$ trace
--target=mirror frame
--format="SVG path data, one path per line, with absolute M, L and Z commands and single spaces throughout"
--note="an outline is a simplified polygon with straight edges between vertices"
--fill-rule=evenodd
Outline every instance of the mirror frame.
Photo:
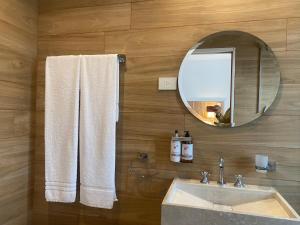
M 256 36 L 251 34 L 247 32 L 235 30 L 230 30 L 226 31 L 222 31 L 211 34 L 203 38 L 196 44 L 191 48 L 187 52 L 181 62 L 178 74 L 178 78 L 177 82 L 178 86 L 178 90 L 181 100 L 190 113 L 200 121 L 205 124 L 215 127 L 220 127 L 233 128 L 242 126 L 250 123 L 256 120 L 262 116 L 271 107 L 275 100 L 278 96 L 281 80 L 281 72 L 278 60 L 273 51 L 264 41 Z M 201 54 L 210 53 L 231 53 L 232 57 L 231 90 L 230 89 L 231 95 L 231 101 L 230 106 L 234 108 L 234 98 L 235 76 L 235 47 L 229 48 L 231 47 L 217 48 L 197 49 L 200 45 L 204 43 L 205 41 L 213 36 L 221 35 L 225 33 L 241 33 L 245 35 L 248 35 L 256 39 L 258 43 L 266 48 L 270 53 L 274 59 L 278 69 L 279 77 L 279 82 L 278 87 L 275 94 L 272 102 L 258 117 L 253 119 L 246 123 L 236 126 L 233 121 L 234 117 L 234 110 L 231 110 L 231 117 L 230 126 L 216 126 L 216 125 L 204 120 L 201 115 L 194 110 L 188 102 L 183 92 L 182 81 L 183 77 L 181 74 L 182 65 L 186 57 L 191 50 L 196 51 Z M 261 76 L 260 75 L 261 71 L 259 72 L 258 89 L 260 89 L 261 82 L 260 81 Z M 259 65 L 260 70 L 262 66 Z M 259 106 L 259 99 L 257 103 Z M 259 90 L 259 96 L 261 91 Z

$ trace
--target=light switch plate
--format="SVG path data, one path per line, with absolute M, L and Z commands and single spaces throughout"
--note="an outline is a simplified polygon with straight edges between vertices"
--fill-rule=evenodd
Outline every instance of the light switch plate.
M 159 82 L 158 89 L 161 90 L 177 90 L 177 77 L 159 77 Z

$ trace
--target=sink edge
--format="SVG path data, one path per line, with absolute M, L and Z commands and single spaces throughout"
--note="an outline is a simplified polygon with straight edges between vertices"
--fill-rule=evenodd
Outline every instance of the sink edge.
M 252 213 L 238 212 L 227 210 L 225 209 L 221 210 L 214 208 L 203 207 L 203 206 L 199 207 L 183 204 L 173 203 L 169 202 L 169 200 L 172 196 L 171 192 L 174 190 L 179 183 L 186 183 L 186 182 L 190 184 L 202 186 L 210 186 L 224 188 L 234 189 L 233 183 L 229 183 L 224 186 L 219 186 L 216 182 L 212 182 L 209 184 L 202 184 L 198 181 L 194 179 L 190 179 L 174 178 L 163 200 L 162 205 L 163 206 L 167 206 L 184 207 L 197 209 L 210 210 L 218 212 L 224 212 L 233 214 L 250 216 L 266 218 L 285 220 L 292 221 L 300 221 L 300 217 L 298 214 L 274 187 L 263 186 L 251 185 L 247 185 L 247 190 L 270 192 L 275 194 L 276 198 L 278 198 L 281 205 L 291 217 L 295 217 L 293 218 L 289 218 L 274 216 L 269 216 L 258 214 Z

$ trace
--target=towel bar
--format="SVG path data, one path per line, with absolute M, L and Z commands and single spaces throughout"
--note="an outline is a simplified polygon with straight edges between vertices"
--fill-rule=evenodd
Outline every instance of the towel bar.
M 119 63 L 125 63 L 126 61 L 126 55 L 122 54 L 118 54 Z

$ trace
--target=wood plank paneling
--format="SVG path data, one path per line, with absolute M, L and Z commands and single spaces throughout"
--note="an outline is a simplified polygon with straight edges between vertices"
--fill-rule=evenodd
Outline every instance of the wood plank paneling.
M 0 102 L 3 102 L 0 107 L 0 109 L 4 109 L 9 110 L 13 109 L 24 110 L 30 110 L 31 108 L 31 87 L 25 86 L 19 84 L 8 82 L 6 82 L 0 81 Z
M 2 46 L 0 48 L 0 81 L 6 81 L 27 86 L 27 87 L 32 85 L 32 74 L 35 69 L 34 66 L 34 60 L 31 58 L 25 55 L 19 54 L 10 49 L 9 49 Z
M 255 121 L 251 123 L 236 129 L 215 129 L 212 127 L 202 124 L 196 123 L 196 119 L 191 115 L 185 115 L 185 129 L 190 130 L 196 140 L 199 139 L 206 142 L 211 143 L 215 143 L 232 144 L 236 143 L 242 145 L 250 145 L 270 147 L 280 147 L 300 149 L 300 139 L 298 138 L 300 135 L 300 130 L 298 129 L 300 126 L 300 116 L 263 116 Z M 295 135 L 285 135 L 293 133 Z
M 130 14 L 131 8 L 130 4 L 117 4 L 115 5 L 99 6 L 79 8 L 75 8 L 58 11 L 55 11 L 39 15 L 39 35 L 53 35 L 75 33 L 87 33 L 103 31 L 121 30 L 125 30 L 129 29 L 130 23 Z
M 38 5 L 36 0 L 28 0 L 24 1 L 16 0 L 4 1 L 6 0 L 1 0 L 0 3 L 0 16 L 1 20 L 6 22 L 21 29 L 26 32 L 29 33 L 33 34 L 33 36 L 36 36 L 37 30 L 37 17 L 38 17 L 37 13 Z
M 10 138 L 18 136 L 22 136 L 26 135 L 26 136 L 30 134 L 30 125 L 31 115 L 30 111 L 26 111 L 8 110 L 0 110 L 0 121 L 1 125 L 0 130 L 0 139 L 3 138 Z
M 6 224 L 13 223 L 16 217 L 17 218 L 20 216 L 24 216 L 24 220 L 20 221 L 21 223 L 19 224 L 27 224 L 27 219 L 28 215 L 26 212 L 28 207 L 27 203 L 29 199 L 23 197 L 28 195 L 28 190 L 23 188 L 23 191 L 22 189 L 17 192 L 15 192 L 10 195 L 6 195 L 6 197 L 1 199 L 2 205 L 1 203 L 0 210 L 0 223 L 2 224 Z
M 195 164 L 174 164 L 168 160 L 169 152 L 163 150 L 169 147 L 169 140 L 118 140 L 118 149 L 117 154 L 120 159 L 121 166 L 127 166 L 142 168 L 153 168 L 151 169 L 186 171 L 201 170 L 207 167 L 212 168 L 216 163 L 216 159 L 222 154 L 226 159 L 226 165 L 230 167 L 236 167 L 237 170 L 241 167 L 251 168 L 252 173 L 254 170 L 254 166 L 255 154 L 268 154 L 272 160 L 276 160 L 283 167 L 297 167 L 300 162 L 300 151 L 291 148 L 277 147 L 269 147 L 254 145 L 253 144 L 249 145 L 245 144 L 241 145 L 235 144 L 224 144 L 208 143 L 205 141 L 198 141 L 194 142 L 195 148 Z M 143 150 L 149 153 L 150 158 L 146 163 L 135 159 L 142 148 Z M 271 174 L 264 174 L 265 177 L 271 176 L 275 176 L 278 174 L 275 173 Z M 262 174 L 257 174 L 258 178 Z M 215 167 L 216 171 L 219 168 Z
M 181 65 L 182 56 L 168 56 L 166 57 L 146 57 L 128 58 L 126 65 L 126 74 L 121 77 L 121 106 L 120 110 L 123 112 L 161 112 L 174 114 L 179 113 L 184 113 L 185 111 L 184 107 L 180 104 L 181 100 L 175 92 L 170 91 L 164 92 L 157 89 L 159 77 L 177 77 L 180 63 Z
M 30 140 L 25 136 L 15 136 L 17 137 L 7 138 L 5 137 L 1 138 L 1 141 L 0 154 L 13 154 L 19 152 L 21 153 L 30 151 L 30 144 L 31 140 Z
M 262 20 L 282 18 L 293 17 L 297 17 L 299 13 L 300 2 L 296 0 L 287 1 L 281 0 L 267 0 L 263 1 L 255 0 L 250 0 L 246 2 L 238 0 L 223 1 L 221 0 L 214 1 L 204 0 L 200 1 L 196 0 L 180 1 L 182 0 L 153 0 L 155 1 L 150 1 L 135 3 L 133 4 L 132 19 L 132 28 L 141 29 L 157 27 L 165 27 L 191 25 L 202 24 L 211 24 L 229 22 L 234 22 L 258 20 Z
M 21 29 L 11 25 L 4 21 L 0 20 L 0 27 L 1 33 L 0 40 L 0 44 L 1 48 L 3 46 L 16 52 L 27 56 L 31 58 L 32 58 L 33 55 L 36 55 L 36 41 L 37 37 L 34 35 L 30 33 L 26 32 Z
M 37 21 L 38 13 L 36 0 L 14 0 L 8 1 L 0 0 L 0 106 L 0 210 L 0 224 L 7 225 L 23 225 L 30 224 L 31 212 L 31 201 L 33 185 L 32 179 L 32 129 L 31 131 L 33 113 L 32 88 L 34 85 L 35 63 L 37 51 Z
M 300 50 L 300 18 L 290 18 L 292 19 L 288 19 L 287 28 L 287 49 L 290 50 Z
M 279 92 L 274 102 L 266 114 L 269 115 L 279 115 L 292 116 L 296 116 L 294 115 L 300 116 L 300 103 L 299 99 L 300 93 L 300 85 L 298 84 L 281 84 L 279 90 Z
M 296 0 L 288 1 L 279 0 L 271 1 L 251 0 L 247 2 L 238 0 L 212 2 L 191 0 L 186 1 L 172 0 L 115 0 L 111 1 L 103 0 L 40 0 L 39 55 L 37 74 L 35 163 L 34 210 L 33 224 L 41 224 L 92 225 L 96 224 L 131 225 L 160 225 L 160 204 L 174 176 L 199 179 L 199 170 L 209 170 L 212 174 L 212 179 L 217 179 L 218 170 L 217 161 L 221 153 L 225 157 L 226 167 L 226 179 L 232 182 L 234 174 L 241 173 L 246 177 L 246 183 L 276 187 L 296 210 L 300 211 L 299 179 L 300 167 L 300 129 L 300 107 L 299 103 L 300 67 L 299 33 L 300 27 L 299 19 L 295 18 L 300 10 L 300 2 Z M 120 95 L 120 118 L 117 135 L 117 157 L 116 180 L 119 201 L 115 205 L 113 211 L 86 207 L 78 203 L 70 204 L 47 203 L 44 199 L 44 99 L 45 81 L 44 77 L 45 57 L 49 55 L 74 54 L 100 54 L 105 53 L 123 53 L 127 55 L 126 69 L 122 68 Z M 223 30 L 240 30 L 256 35 L 271 46 L 279 60 L 282 76 L 278 97 L 266 115 L 250 124 L 243 127 L 226 130 L 208 126 L 196 120 L 183 106 L 177 92 L 157 90 L 159 76 L 176 77 L 182 60 L 188 49 L 206 35 Z M 194 138 L 195 152 L 194 164 L 174 164 L 169 161 L 169 150 L 170 138 L 175 129 L 190 130 Z M 255 154 L 268 154 L 271 159 L 277 161 L 278 167 L 276 172 L 265 174 L 255 173 L 254 162 Z M 139 152 L 146 152 L 150 155 L 147 161 L 138 160 Z
M 184 115 L 176 114 L 151 113 L 150 113 L 122 113 L 120 122 L 117 127 L 118 129 L 118 135 L 121 139 L 152 140 L 162 140 L 169 139 L 175 129 L 183 130 L 184 120 Z
M 195 44 L 201 39 L 209 34 L 225 30 L 240 30 L 254 34 L 262 39 L 276 51 L 284 51 L 286 48 L 286 20 L 274 20 L 270 21 L 259 21 L 247 22 L 231 23 L 217 24 L 213 26 L 209 25 L 191 26 L 168 28 L 135 30 L 116 32 L 108 32 L 105 36 L 105 47 L 106 53 L 124 53 L 131 57 L 156 56 L 181 55 L 184 56 L 189 48 Z
M 40 0 L 39 3 L 39 13 L 43 13 L 55 10 L 59 10 L 71 8 L 79 8 L 93 6 L 105 5 L 118 4 L 125 3 L 129 3 L 132 1 L 130 0 L 62 0 Z
M 39 54 L 39 58 L 44 58 L 48 56 L 59 55 L 94 54 L 104 53 L 104 33 L 88 33 L 86 34 L 73 34 L 57 36 L 47 36 L 39 38 L 38 43 Z
M 300 84 L 300 75 L 299 77 L 300 71 L 300 51 L 288 51 L 286 52 L 282 52 L 279 54 L 278 55 L 277 53 L 281 71 L 282 72 L 281 77 L 281 83 L 288 84 Z

